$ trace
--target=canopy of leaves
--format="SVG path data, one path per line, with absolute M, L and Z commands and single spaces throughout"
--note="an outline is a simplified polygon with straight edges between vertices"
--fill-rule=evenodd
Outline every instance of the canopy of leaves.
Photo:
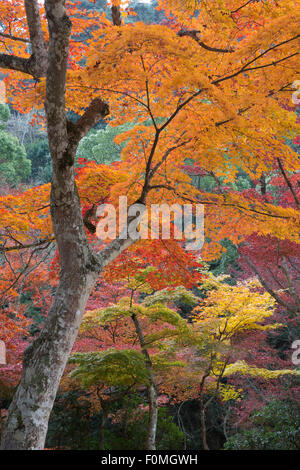
M 79 379 L 84 386 L 88 387 L 92 385 L 97 386 L 105 385 L 108 386 L 130 386 L 147 383 L 148 377 L 145 365 L 145 360 L 143 356 L 140 352 L 133 349 L 129 350 L 113 350 L 109 349 L 103 352 L 79 353 L 74 353 L 68 361 L 72 364 L 76 364 L 76 368 L 71 373 L 71 377 Z

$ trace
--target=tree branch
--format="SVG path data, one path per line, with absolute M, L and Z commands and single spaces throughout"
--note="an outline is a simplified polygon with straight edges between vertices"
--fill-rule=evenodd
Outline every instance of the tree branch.
M 242 9 L 244 8 L 251 3 L 253 3 L 254 0 L 250 0 L 248 1 L 244 4 L 239 7 L 235 10 L 231 11 L 231 15 L 232 15 L 238 12 Z
M 33 75 L 32 70 L 31 63 L 31 59 L 29 58 L 23 58 L 13 55 L 4 54 L 0 54 L 0 68 L 13 70 L 18 71 L 19 71 L 26 74 Z
M 39 74 L 45 75 L 47 69 L 48 61 L 48 56 L 46 44 L 44 36 L 42 29 L 39 9 L 39 5 L 37 0 L 25 0 L 25 6 L 27 21 L 29 32 L 32 50 L 32 56 L 34 59 L 35 64 L 34 65 Z
M 280 158 L 277 158 L 278 164 L 281 172 L 287 185 L 289 188 L 294 198 L 296 204 L 299 209 L 300 209 L 300 202 L 294 189 L 284 169 L 281 161 Z
M 69 121 L 67 122 L 68 128 L 69 139 L 71 139 L 74 144 L 78 144 L 82 137 L 88 133 L 97 123 L 100 120 L 105 118 L 109 113 L 109 109 L 108 104 L 99 98 L 94 98 L 82 116 L 78 119 L 76 123 L 73 123 Z
M 212 47 L 208 45 L 201 41 L 198 35 L 201 32 L 197 30 L 189 30 L 182 28 L 177 34 L 179 37 L 188 36 L 192 38 L 194 40 L 203 48 L 211 52 L 224 53 L 230 53 L 234 52 L 234 48 L 227 49 Z
M 28 27 L 30 36 L 30 40 L 19 38 L 1 33 L 1 37 L 7 37 L 11 39 L 31 43 L 32 53 L 30 58 L 24 58 L 13 55 L 0 54 L 0 67 L 2 68 L 19 71 L 23 73 L 31 75 L 35 78 L 39 78 L 45 76 L 46 74 L 48 63 L 48 54 L 41 24 L 38 1 L 36 0 L 25 0 L 25 7 Z
M 293 313 L 298 313 L 299 315 L 298 309 L 290 305 L 289 305 L 277 294 L 265 280 L 260 273 L 257 268 L 252 262 L 245 254 L 241 253 L 240 254 L 241 256 L 256 275 L 258 278 L 260 282 L 267 292 L 276 300 L 278 304 L 283 306 L 285 308 L 290 312 Z
M 254 67 L 249 67 L 249 64 L 250 65 L 267 54 L 269 52 L 279 47 L 295 40 L 299 38 L 300 34 L 299 34 L 294 37 L 272 46 L 259 55 L 242 66 L 238 71 L 231 74 L 222 78 L 217 79 L 211 82 L 211 83 L 215 85 L 235 77 L 247 71 L 250 71 L 268 67 L 277 65 L 277 64 L 282 62 L 294 56 L 299 54 L 298 52 L 277 61 L 260 66 Z
M 33 248 L 44 245 L 50 245 L 48 244 L 52 242 L 56 239 L 53 237 L 37 241 L 27 245 L 22 243 L 18 241 L 18 245 L 8 246 L 7 247 L 2 245 L 0 247 L 0 252 L 6 252 L 17 251 L 26 249 Z

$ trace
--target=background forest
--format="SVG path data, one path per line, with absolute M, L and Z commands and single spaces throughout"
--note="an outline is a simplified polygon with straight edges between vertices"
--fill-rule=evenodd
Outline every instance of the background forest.
M 189 147 L 179 173 L 171 173 L 172 183 L 185 184 L 191 194 L 209 195 L 204 248 L 199 252 L 189 252 L 175 240 L 153 240 L 133 245 L 107 266 L 92 291 L 80 330 L 62 379 L 51 415 L 45 447 L 53 449 L 101 449 L 112 450 L 145 449 L 150 427 L 157 418 L 156 449 L 161 450 L 221 449 L 292 450 L 300 449 L 300 359 L 293 345 L 300 337 L 300 262 L 299 229 L 300 178 L 299 168 L 300 140 L 299 135 L 300 107 L 291 102 L 291 83 L 279 106 L 286 118 L 285 129 L 274 126 L 272 138 L 288 147 L 291 153 L 287 157 L 284 150 L 264 151 L 264 144 L 271 130 L 256 123 L 243 138 L 252 143 L 254 129 L 265 134 L 260 136 L 260 157 L 253 171 L 230 162 L 231 144 L 223 150 L 223 169 L 218 173 L 216 165 L 201 165 Z M 0 107 L 0 339 L 6 342 L 7 364 L 0 365 L 0 433 L 22 372 L 22 358 L 25 348 L 40 334 L 57 287 L 59 271 L 59 257 L 44 208 L 49 206 L 47 201 L 52 172 L 50 152 L 42 109 L 10 94 Z M 95 204 L 109 200 L 109 188 L 116 184 L 125 185 L 124 167 L 116 174 L 123 156 L 132 162 L 126 153 L 130 139 L 135 139 L 136 123 L 131 119 L 119 121 L 100 120 L 78 144 L 75 166 L 87 237 L 95 245 Z M 151 25 L 171 25 L 174 18 L 154 1 L 143 3 L 132 1 L 129 15 L 124 18 L 125 24 L 140 22 Z M 94 12 L 111 14 L 105 0 L 82 0 L 76 7 L 77 17 Z M 90 31 L 78 28 L 81 43 L 89 40 Z M 75 123 L 80 113 L 70 109 L 68 119 Z M 249 162 L 254 151 L 249 143 L 249 153 L 242 156 Z M 98 175 L 105 178 L 105 186 L 97 187 Z M 31 243 L 20 237 L 22 231 L 31 235 Z M 19 218 L 15 221 L 12 207 L 18 207 Z M 1 80 L 5 81 L 8 73 L 2 68 Z M 210 140 L 210 148 L 214 153 L 214 141 Z M 219 197 L 226 209 L 216 202 Z M 149 127 L 150 117 L 143 127 Z M 30 218 L 21 216 L 30 212 Z

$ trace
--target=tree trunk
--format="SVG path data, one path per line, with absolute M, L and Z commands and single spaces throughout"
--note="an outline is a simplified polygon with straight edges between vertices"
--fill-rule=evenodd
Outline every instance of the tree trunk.
M 102 411 L 100 424 L 99 429 L 99 446 L 100 450 L 105 450 L 104 447 L 104 434 L 105 426 L 108 416 L 108 411 L 102 404 Z
M 151 384 L 148 388 L 149 409 L 149 413 L 148 428 L 146 446 L 146 450 L 156 450 L 156 435 L 157 429 L 158 413 L 157 392 L 156 388 L 156 384 L 154 380 L 153 373 L 150 377 Z
M 156 437 L 158 414 L 157 391 L 157 387 L 154 376 L 153 371 L 152 362 L 150 356 L 146 347 L 142 330 L 137 316 L 133 313 L 132 317 L 139 340 L 141 348 L 146 360 L 146 368 L 148 372 L 149 381 L 149 385 L 147 388 L 148 392 L 149 412 L 148 427 L 147 431 L 146 450 L 156 450 Z
M 205 409 L 202 398 L 200 400 L 200 413 L 201 427 L 202 437 L 203 449 L 206 450 L 210 450 L 207 441 L 206 420 L 205 419 Z
M 49 312 L 47 322 L 45 327 L 37 339 L 25 352 L 23 362 L 23 372 L 22 379 L 9 410 L 9 413 L 2 439 L 2 449 L 43 449 L 47 431 L 49 416 L 52 409 L 59 383 L 72 347 L 77 335 L 86 301 L 92 286 L 92 279 L 88 276 L 82 276 L 74 272 L 74 278 L 67 276 L 60 284 L 52 306 Z
M 61 377 L 78 331 L 88 296 L 93 285 L 93 277 L 86 268 L 89 255 L 88 246 L 82 224 L 80 203 L 75 184 L 73 164 L 76 149 L 69 146 L 65 108 L 65 94 L 68 48 L 71 24 L 66 14 L 63 1 L 48 0 L 45 4 L 47 13 L 50 37 L 49 58 L 49 66 L 47 74 L 46 99 L 45 107 L 46 111 L 48 136 L 53 166 L 53 175 L 51 193 L 51 215 L 60 258 L 60 282 L 44 328 L 39 336 L 24 353 L 22 379 L 9 410 L 6 426 L 2 439 L 2 449 L 43 449 L 45 441 L 48 421 Z
M 49 46 L 47 50 L 39 15 L 39 5 L 37 0 L 25 0 L 27 19 L 32 47 L 32 56 L 28 59 L 0 54 L 0 64 L 5 67 L 22 71 L 36 77 L 46 76 L 46 92 L 45 107 L 47 122 L 47 130 L 53 170 L 50 205 L 53 229 L 59 254 L 60 266 L 59 284 L 44 327 L 38 338 L 31 344 L 24 354 L 22 379 L 9 409 L 1 444 L 1 449 L 43 449 L 47 431 L 48 422 L 62 374 L 77 335 L 89 295 L 99 275 L 105 266 L 116 258 L 120 253 L 134 242 L 129 236 L 125 239 L 116 239 L 98 254 L 91 251 L 86 236 L 82 216 L 81 206 L 75 181 L 74 166 L 77 147 L 81 139 L 97 122 L 108 114 L 108 105 L 99 98 L 94 99 L 75 124 L 67 121 L 65 99 L 67 63 L 71 28 L 71 22 L 65 10 L 65 0 L 45 0 L 45 5 L 49 34 Z

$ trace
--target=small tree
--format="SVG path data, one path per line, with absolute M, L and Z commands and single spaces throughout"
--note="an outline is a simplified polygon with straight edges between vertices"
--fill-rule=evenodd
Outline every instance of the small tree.
M 73 379 L 78 379 L 84 387 L 95 388 L 96 393 L 101 406 L 101 420 L 99 430 L 99 439 L 100 449 L 104 450 L 104 430 L 109 411 L 111 405 L 125 396 L 135 387 L 142 384 L 147 384 L 148 380 L 148 376 L 143 355 L 140 352 L 133 349 L 129 350 L 119 350 L 109 349 L 100 353 L 100 351 L 87 353 L 74 353 L 68 361 L 72 364 L 76 364 L 76 368 L 70 374 Z
M 242 360 L 229 365 L 234 359 L 234 340 L 240 332 L 254 330 L 266 330 L 276 328 L 278 324 L 271 323 L 267 324 L 266 320 L 274 314 L 275 301 L 269 293 L 261 291 L 261 286 L 255 279 L 233 286 L 223 283 L 227 276 L 215 277 L 209 274 L 201 287 L 206 296 L 202 303 L 194 309 L 194 332 L 196 339 L 194 346 L 195 355 L 191 364 L 192 368 L 199 371 L 201 375 L 199 394 L 203 446 L 205 450 L 209 450 L 206 434 L 206 426 L 205 419 L 206 409 L 213 399 L 219 396 L 224 400 L 237 399 L 241 392 L 229 384 L 224 384 L 224 377 L 237 372 L 250 375 L 263 376 L 267 379 L 277 377 L 284 374 L 293 374 L 298 372 L 290 370 L 284 370 L 270 371 L 266 369 L 260 369 L 249 365 Z M 209 398 L 205 401 L 205 391 L 209 391 Z M 196 362 L 195 356 L 199 358 Z
M 190 336 L 190 329 L 187 323 L 173 308 L 169 308 L 167 305 L 183 299 L 187 303 L 193 304 L 196 300 L 195 296 L 184 288 L 180 287 L 173 290 L 163 290 L 148 296 L 144 300 L 139 302 L 134 300 L 135 292 L 150 293 L 152 289 L 147 281 L 147 276 L 154 269 L 150 267 L 142 271 L 135 276 L 128 279 L 127 287 L 131 292 L 130 296 L 122 298 L 119 302 L 108 307 L 90 312 L 84 317 L 82 328 L 85 332 L 100 325 L 107 326 L 119 319 L 131 319 L 135 332 L 140 351 L 144 359 L 143 366 L 147 372 L 147 383 L 149 410 L 149 416 L 146 449 L 155 450 L 158 409 L 158 384 L 155 376 L 157 372 L 162 373 L 166 371 L 170 373 L 170 368 L 184 366 L 183 362 L 172 360 L 176 356 L 170 347 L 172 338 L 183 335 Z M 115 354 L 128 354 L 119 351 Z M 121 376 L 117 375 L 117 380 Z

